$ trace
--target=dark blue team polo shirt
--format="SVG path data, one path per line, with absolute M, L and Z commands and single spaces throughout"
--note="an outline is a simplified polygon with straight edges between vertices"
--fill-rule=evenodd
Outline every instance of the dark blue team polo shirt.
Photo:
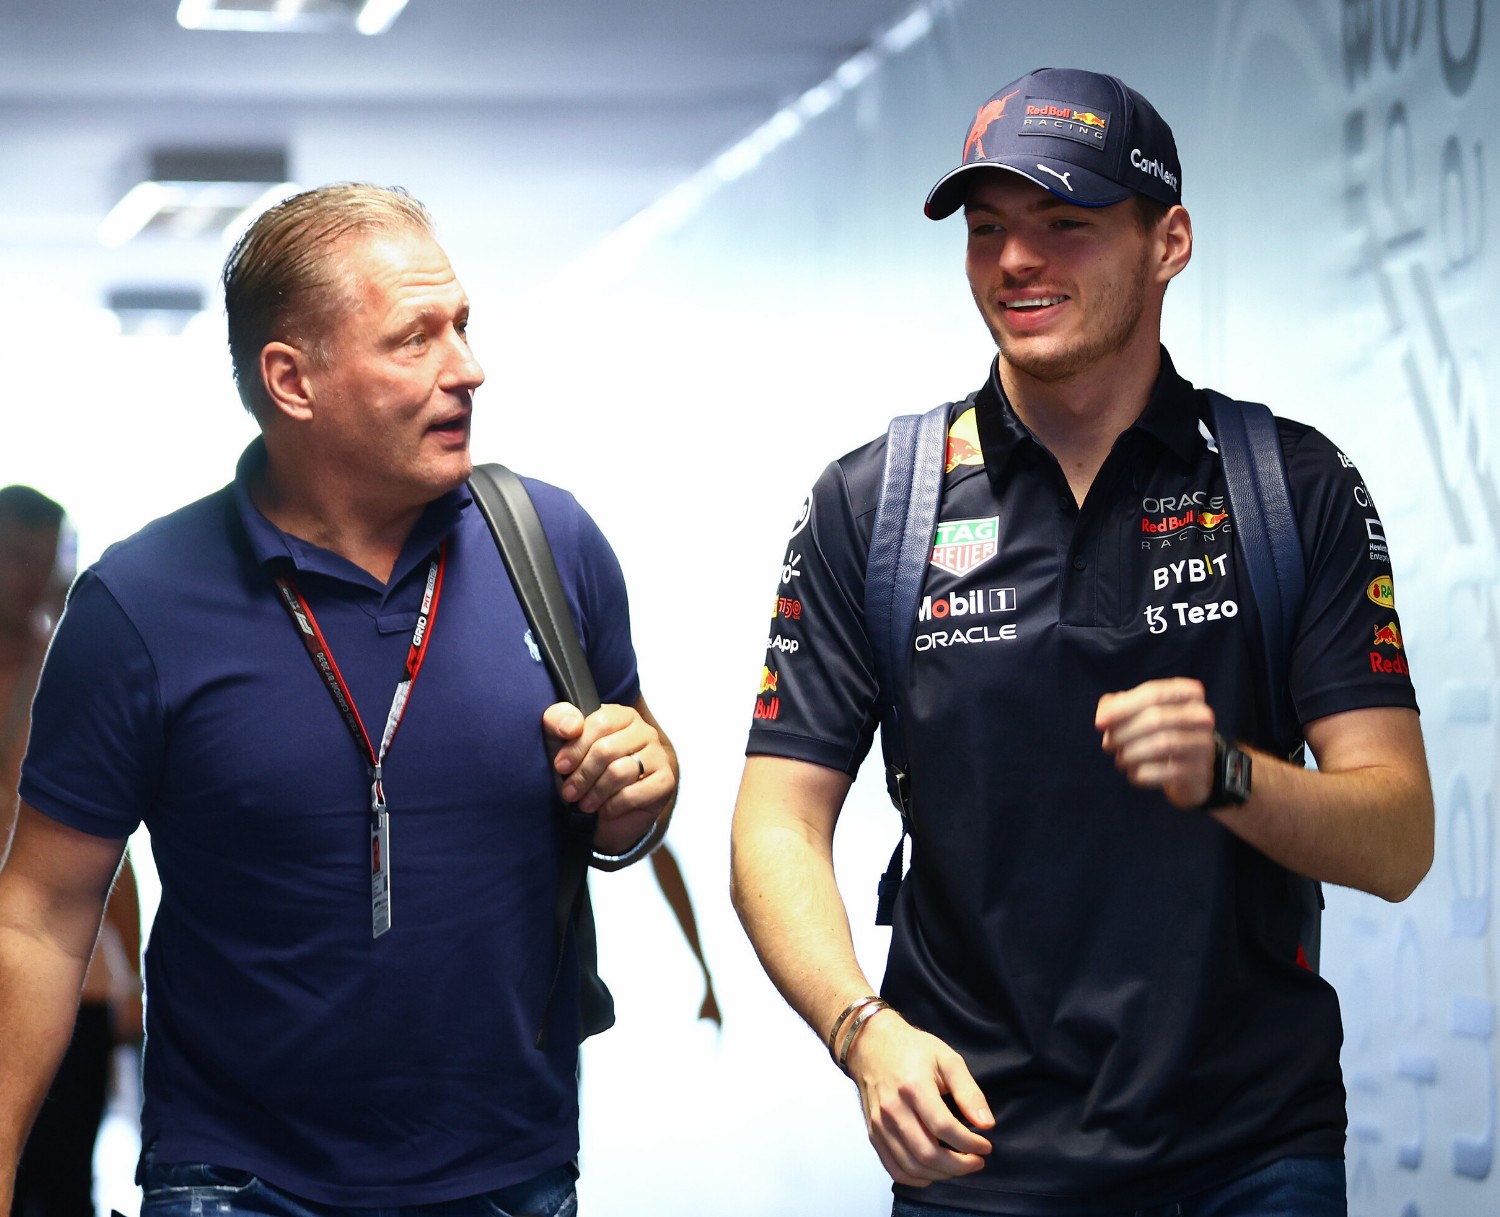
M 116 544 L 75 585 L 41 678 L 20 794 L 46 815 L 89 833 L 120 838 L 146 823 L 163 890 L 146 957 L 148 1010 L 143 1139 L 161 1161 L 206 1161 L 249 1171 L 310 1200 L 371 1207 L 426 1203 L 482 1192 L 532 1177 L 576 1154 L 576 1003 L 556 1001 L 546 1052 L 531 1047 L 550 983 L 556 876 L 553 787 L 539 720 L 555 695 L 485 523 L 462 490 L 433 502 L 416 525 L 386 586 L 337 555 L 280 532 L 252 506 L 245 487 L 264 450 L 257 441 L 242 459 L 235 483 Z M 432 552 L 445 536 L 450 540 L 444 585 L 425 660 L 383 770 L 391 817 L 392 929 L 372 939 L 367 768 L 278 597 L 270 571 L 288 568 L 311 606 L 376 743 L 405 660 Z M 529 480 L 604 701 L 630 704 L 639 696 L 623 577 L 605 538 L 567 492 Z
M 978 1211 L 1037 1214 L 1113 1211 L 1178 1198 L 1290 1153 L 1342 1153 L 1345 1123 L 1338 1004 L 1332 988 L 1297 964 L 1298 909 L 1290 874 L 1206 816 L 1173 809 L 1158 792 L 1131 788 L 1101 748 L 1093 717 L 1100 695 L 1166 676 L 1199 678 L 1226 735 L 1271 748 L 1257 619 L 1236 551 L 1220 462 L 1207 437 L 1208 402 L 1174 371 L 1163 351 L 1163 368 L 1143 417 L 1120 437 L 1079 508 L 1057 463 L 1013 413 L 995 379 L 954 410 L 942 507 L 915 631 L 907 728 L 916 813 L 911 874 L 901 893 L 883 992 L 910 1021 L 939 1035 L 964 1055 L 998 1119 L 983 1172 L 909 1194 L 924 1201 Z M 863 623 L 864 569 L 884 458 L 883 438 L 833 463 L 817 482 L 788 545 L 748 751 L 797 758 L 854 773 L 878 721 L 878 693 Z M 1316 430 L 1282 419 L 1279 428 L 1308 568 L 1308 593 L 1292 656 L 1290 691 L 1301 722 L 1365 706 L 1414 706 L 1381 523 L 1357 469 Z

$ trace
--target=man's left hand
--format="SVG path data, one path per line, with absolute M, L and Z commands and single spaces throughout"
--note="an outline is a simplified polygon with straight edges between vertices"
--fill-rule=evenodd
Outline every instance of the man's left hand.
M 1127 691 L 1105 694 L 1098 702 L 1095 724 L 1103 734 L 1102 745 L 1131 783 L 1139 787 L 1160 789 L 1168 800 L 1177 808 L 1192 809 L 1201 806 L 1212 791 L 1215 715 L 1206 702 L 1203 684 L 1187 677 L 1147 681 Z
M 543 726 L 563 800 L 599 817 L 593 845 L 599 855 L 622 855 L 642 839 L 673 804 L 677 783 L 675 753 L 644 706 L 605 705 L 586 717 L 570 703 L 556 703 L 543 712 Z

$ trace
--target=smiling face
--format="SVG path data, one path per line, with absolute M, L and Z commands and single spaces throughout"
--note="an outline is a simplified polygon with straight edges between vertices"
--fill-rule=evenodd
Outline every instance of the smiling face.
M 1168 220 L 1147 231 L 1130 201 L 1097 209 L 1072 205 L 1016 174 L 998 171 L 981 175 L 968 194 L 965 211 L 968 234 L 966 270 L 974 298 L 998 346 L 1002 362 L 1019 375 L 1054 385 L 1086 373 L 1109 368 L 1110 361 L 1157 358 L 1161 302 L 1167 282 L 1186 263 L 1186 252 L 1168 249 L 1163 240 Z
M 485 378 L 468 342 L 469 303 L 443 251 L 428 233 L 415 230 L 379 231 L 350 238 L 334 255 L 344 300 L 305 375 L 310 411 L 305 439 L 318 471 L 348 487 L 353 501 L 372 501 L 399 510 L 420 506 L 461 485 L 470 474 L 469 436 L 474 391 Z

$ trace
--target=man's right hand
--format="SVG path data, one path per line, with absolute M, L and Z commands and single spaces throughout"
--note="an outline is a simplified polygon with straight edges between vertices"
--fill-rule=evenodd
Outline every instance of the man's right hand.
M 894 1182 L 915 1187 L 979 1171 L 992 1147 L 989 1140 L 972 1129 L 993 1129 L 994 1118 L 981 1091 L 961 1057 L 941 1040 L 908 1024 L 895 1010 L 885 1009 L 870 1018 L 853 1043 L 845 1064 L 859 1088 L 870 1141 Z M 944 1096 L 951 1096 L 956 1115 Z

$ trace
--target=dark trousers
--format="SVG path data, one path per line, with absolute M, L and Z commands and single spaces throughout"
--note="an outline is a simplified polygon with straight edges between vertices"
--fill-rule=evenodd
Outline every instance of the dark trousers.
M 92 1167 L 93 1151 L 108 1092 L 113 1044 L 109 1006 L 91 1003 L 80 1007 L 72 1038 L 49 1093 L 40 1110 L 19 1164 L 11 1217 L 94 1217 Z

